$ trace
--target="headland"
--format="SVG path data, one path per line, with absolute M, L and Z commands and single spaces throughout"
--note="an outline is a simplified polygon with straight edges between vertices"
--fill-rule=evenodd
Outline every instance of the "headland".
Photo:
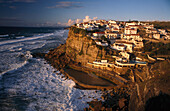
M 170 53 L 169 49 L 170 43 L 170 34 L 169 29 L 159 28 L 154 27 L 152 23 L 133 21 L 124 22 L 120 21 L 108 20 L 110 21 L 102 20 L 94 20 L 88 22 L 76 24 L 70 27 L 68 37 L 65 44 L 60 45 L 59 47 L 55 49 L 50 51 L 45 57 L 52 65 L 63 73 L 68 77 L 73 80 L 80 86 L 85 88 L 108 89 L 115 89 L 111 94 L 116 90 L 124 90 L 123 96 L 117 100 L 123 103 L 128 100 L 128 105 L 123 105 L 124 111 L 125 109 L 134 110 L 144 110 L 145 103 L 153 96 L 159 96 L 159 94 L 170 94 L 169 88 L 164 87 L 170 85 L 169 79 L 170 67 L 169 62 Z M 95 110 L 95 107 L 91 107 L 89 108 Z M 108 97 L 104 100 L 110 100 Z M 104 106 L 104 108 L 109 108 L 108 106 Z M 90 104 L 97 103 L 94 101 Z M 159 83 L 153 81 L 161 81 Z M 122 98 L 126 100 L 118 100 Z M 109 97 L 114 97 L 113 95 Z M 124 96 L 127 94 L 128 96 Z

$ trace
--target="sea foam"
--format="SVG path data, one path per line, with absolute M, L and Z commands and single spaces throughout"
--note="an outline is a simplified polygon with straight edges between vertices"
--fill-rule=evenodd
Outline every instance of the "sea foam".
M 68 32 L 69 31 L 61 30 L 52 34 L 40 35 L 42 34 L 36 36 L 19 40 L 12 40 L 4 42 L 0 42 L 1 46 L 0 47 L 0 53 L 1 53 L 0 57 L 4 59 L 0 59 L 0 68 L 2 77 L 0 80 L 0 90 L 0 95 L 6 94 L 11 96 L 4 100 L 0 100 L 1 105 L 7 104 L 11 107 L 2 106 L 0 107 L 6 108 L 10 110 L 17 110 L 16 108 L 22 106 L 23 109 L 17 109 L 20 110 L 32 111 L 37 110 L 44 110 L 48 111 L 55 110 L 64 111 L 77 110 L 81 110 L 88 106 L 87 102 L 93 100 L 94 98 L 101 99 L 101 92 L 99 91 L 95 92 L 95 90 L 82 90 L 74 88 L 75 84 L 74 81 L 67 79 L 58 71 L 51 66 L 43 59 L 32 58 L 30 54 L 32 50 L 44 47 L 49 43 L 52 44 L 52 42 L 56 43 L 57 38 L 57 42 L 64 41 Z M 21 56 L 26 54 L 28 58 Z M 17 100 L 17 102 L 11 102 L 9 101 Z M 43 39 L 37 39 L 41 37 Z M 12 42 L 14 44 L 8 44 Z

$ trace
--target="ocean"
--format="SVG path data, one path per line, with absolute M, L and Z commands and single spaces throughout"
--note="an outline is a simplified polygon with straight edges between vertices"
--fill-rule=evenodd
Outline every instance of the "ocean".
M 102 92 L 98 90 L 86 90 L 78 89 L 74 87 L 75 85 L 74 81 L 65 78 L 63 74 L 62 74 L 45 61 L 43 58 L 33 58 L 32 53 L 48 53 L 48 51 L 55 48 L 61 44 L 64 44 L 67 38 L 68 34 L 68 30 L 61 28 L 42 28 L 20 27 L 0 27 L 0 110 L 5 111 L 9 110 L 30 111 L 45 111 L 64 111 L 79 110 L 83 110 L 83 108 L 88 107 L 87 101 L 88 102 L 94 99 L 101 99 Z

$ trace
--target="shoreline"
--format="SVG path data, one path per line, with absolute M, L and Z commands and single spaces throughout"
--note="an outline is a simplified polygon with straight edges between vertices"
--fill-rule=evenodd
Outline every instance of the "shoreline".
M 78 89 L 80 87 L 91 89 L 101 89 L 104 93 L 102 99 L 105 101 L 99 104 L 97 103 L 100 101 L 92 101 L 89 109 L 95 109 L 94 106 L 98 109 L 109 109 L 115 110 L 124 109 L 124 110 L 131 109 L 144 109 L 145 103 L 152 97 L 159 94 L 154 92 L 151 94 L 144 90 L 152 90 L 156 88 L 160 91 L 162 91 L 160 86 L 155 86 L 154 83 L 149 84 L 152 78 L 157 80 L 156 76 L 160 76 L 164 74 L 168 74 L 168 70 L 164 69 L 169 67 L 169 61 L 156 62 L 151 65 L 145 64 L 140 65 L 137 63 L 132 65 L 130 64 L 120 64 L 121 69 L 115 66 L 116 59 L 122 59 L 122 62 L 126 63 L 127 61 L 136 60 L 137 57 L 144 61 L 151 62 L 147 58 L 145 54 L 141 53 L 137 54 L 135 49 L 133 53 L 125 53 L 113 50 L 109 47 L 101 46 L 98 45 L 98 42 L 103 40 L 103 38 L 99 38 L 99 41 L 96 41 L 88 35 L 85 34 L 92 34 L 91 32 L 87 33 L 84 29 L 77 28 L 74 26 L 69 29 L 68 37 L 65 44 L 61 45 L 52 51 L 45 55 L 46 60 L 55 68 L 62 72 L 65 76 L 72 80 L 78 85 Z M 140 52 L 143 50 L 150 53 L 146 46 L 143 49 L 143 45 L 148 45 L 148 47 L 156 47 L 160 44 L 153 44 L 149 42 L 149 43 L 142 44 Z M 99 79 L 103 81 L 108 81 L 104 85 L 103 82 L 96 80 Z M 169 45 L 161 45 L 163 49 Z M 95 63 L 91 66 L 89 66 L 88 63 Z M 114 84 L 108 85 L 110 81 Z M 139 40 L 143 39 L 139 35 Z M 100 43 L 109 43 L 107 41 Z M 118 58 L 112 58 L 113 55 Z M 167 80 L 166 77 L 162 79 Z M 150 97 L 146 96 L 148 93 Z M 164 81 L 160 82 L 164 84 Z M 161 52 L 157 54 L 162 54 Z M 167 91 L 163 89 L 166 93 Z M 102 107 L 100 108 L 98 106 L 98 105 Z M 153 53 L 160 52 L 158 51 Z M 137 103 L 134 103 L 135 100 Z M 91 78 L 92 80 L 88 79 Z M 149 86 L 154 85 L 151 87 Z M 134 105 L 135 104 L 135 108 Z

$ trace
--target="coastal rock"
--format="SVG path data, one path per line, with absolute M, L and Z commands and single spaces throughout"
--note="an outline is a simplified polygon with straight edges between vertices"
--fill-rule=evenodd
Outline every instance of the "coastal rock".
M 81 63 L 81 65 L 83 65 L 87 64 L 88 61 L 92 61 L 96 60 L 96 59 L 98 55 L 100 50 L 95 44 L 93 40 L 85 36 L 81 36 L 80 34 L 76 34 L 71 30 L 69 30 L 68 39 L 67 37 L 66 43 L 61 45 L 57 48 L 53 50 L 49 51 L 49 53 L 45 55 L 45 58 L 55 67 L 59 69 L 62 68 L 66 67 L 68 64 L 69 63 Z
M 130 68 L 132 69 L 127 68 L 127 70 L 122 70 L 123 72 L 127 77 L 127 78 L 131 78 L 132 83 L 131 81 L 127 86 L 129 86 L 124 88 L 124 87 L 112 90 L 111 92 L 103 94 L 102 99 L 106 101 L 103 102 L 99 101 L 92 101 L 92 103 L 90 107 L 91 110 L 124 110 L 135 111 L 154 110 L 156 109 L 152 109 L 156 101 L 162 101 L 158 107 L 155 107 L 158 109 L 164 106 L 165 110 L 165 111 L 168 106 L 170 99 L 169 100 L 170 91 L 170 87 L 169 89 L 170 83 L 170 64 L 169 60 L 166 60 L 166 61 L 154 63 L 150 63 L 147 67 L 137 68 Z M 45 57 L 52 65 L 63 73 L 65 73 L 64 72 L 63 68 L 67 67 L 69 65 L 74 64 L 84 66 L 90 61 L 91 62 L 96 60 L 97 59 L 104 59 L 107 55 L 116 54 L 118 52 L 107 49 L 107 47 L 103 48 L 99 46 L 97 46 L 93 40 L 85 36 L 82 36 L 82 34 L 77 34 L 72 31 L 73 30 L 69 30 L 69 34 L 65 44 L 61 45 L 57 48 L 53 50 L 49 51 L 49 53 L 45 55 Z M 164 109 L 160 109 L 160 110 L 164 110 Z M 104 88 L 103 91 L 105 91 Z
M 143 110 L 149 111 L 153 110 L 166 111 L 170 110 L 168 108 L 170 104 L 170 87 L 169 89 L 170 83 L 170 75 L 169 71 L 170 67 L 169 61 L 163 61 L 165 62 L 155 63 L 150 70 L 152 76 L 154 72 L 154 75 L 156 76 L 152 77 L 152 78 L 140 83 L 136 83 L 134 88 L 131 94 L 129 104 L 129 111 L 145 111 Z

